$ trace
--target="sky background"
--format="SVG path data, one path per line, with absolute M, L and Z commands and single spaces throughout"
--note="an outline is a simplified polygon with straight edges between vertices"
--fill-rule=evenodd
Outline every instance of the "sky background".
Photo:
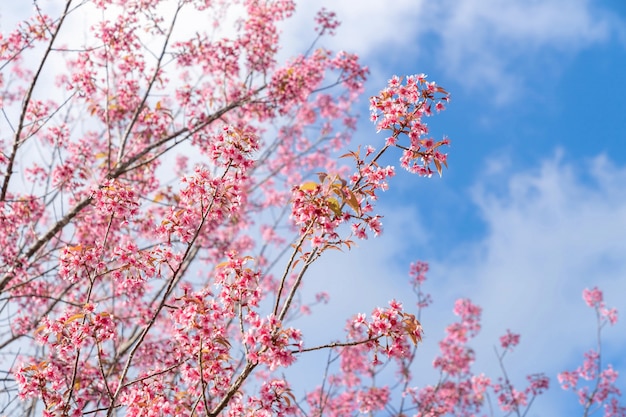
M 284 25 L 283 57 L 306 50 L 313 38 L 313 14 L 323 6 L 336 12 L 342 23 L 334 38 L 324 40 L 324 46 L 358 53 L 372 71 L 359 112 L 362 116 L 355 143 L 382 145 L 384 138 L 368 120 L 367 98 L 377 93 L 392 75 L 424 73 L 453 94 L 447 111 L 427 120 L 434 138 L 450 137 L 449 166 L 441 178 L 422 179 L 399 171 L 378 205 L 384 217 L 385 233 L 380 238 L 363 241 L 350 253 L 330 253 L 315 265 L 306 285 L 311 294 L 321 289 L 331 292 L 331 304 L 315 310 L 315 315 L 300 322 L 311 331 L 307 345 L 341 336 L 346 319 L 355 312 L 367 312 L 395 297 L 410 307 L 416 301 L 407 291 L 408 263 L 420 259 L 432 265 L 425 290 L 433 295 L 434 304 L 421 314 L 426 336 L 415 364 L 416 384 L 421 385 L 437 381 L 431 365 L 446 325 L 456 319 L 451 312 L 455 299 L 467 296 L 483 308 L 483 331 L 472 344 L 477 353 L 476 373 L 500 376 L 492 348 L 507 328 L 522 335 L 521 343 L 505 363 L 514 380 L 524 383 L 524 375 L 544 371 L 551 379 L 551 391 L 537 400 L 528 416 L 540 417 L 581 415 L 575 394 L 560 390 L 555 374 L 578 367 L 585 351 L 595 346 L 595 314 L 582 302 L 582 289 L 597 286 L 604 290 L 606 304 L 626 314 L 626 2 L 622 0 L 508 0 L 423 1 L 419 0 L 300 0 L 297 14 Z M 604 330 L 603 356 L 622 373 L 617 385 L 626 393 L 626 319 Z M 12 27 L 13 4 L 2 4 L 2 30 Z M 321 380 L 323 369 L 311 365 L 306 374 L 309 381 Z
M 421 315 L 426 334 L 415 369 L 418 384 L 436 382 L 431 366 L 446 324 L 456 320 L 451 311 L 456 298 L 466 297 L 483 307 L 483 330 L 472 345 L 478 354 L 474 372 L 500 376 L 493 348 L 507 328 L 522 334 L 521 343 L 505 363 L 514 380 L 524 385 L 524 375 L 544 371 L 551 379 L 551 390 L 535 402 L 529 416 L 561 416 L 582 415 L 575 394 L 561 390 L 556 378 L 557 373 L 581 365 L 584 352 L 595 346 L 595 313 L 581 300 L 582 289 L 597 286 L 604 290 L 606 304 L 626 315 L 626 2 L 570 0 L 517 1 L 474 0 L 442 1 L 397 0 L 393 2 L 334 0 L 299 1 L 297 14 L 285 27 L 285 53 L 304 50 L 311 39 L 311 15 L 322 6 L 335 11 L 342 22 L 335 37 L 324 45 L 357 52 L 372 71 L 364 99 L 377 93 L 392 75 L 423 73 L 453 94 L 447 111 L 427 120 L 434 138 L 450 137 L 449 166 L 441 178 L 422 179 L 399 171 L 378 205 L 384 217 L 385 235 L 362 243 L 349 254 L 331 254 L 315 267 L 315 277 L 306 284 L 315 289 L 330 289 L 332 302 L 308 323 L 313 329 L 323 321 L 325 332 L 339 334 L 345 322 L 336 318 L 384 304 L 391 298 L 403 299 L 408 307 L 415 304 L 406 287 L 409 262 L 419 259 L 430 262 L 431 269 L 425 290 L 433 295 L 434 304 Z M 626 319 L 603 331 L 603 356 L 622 373 L 617 386 L 626 393 Z M 367 100 L 363 100 L 357 143 L 381 144 L 384 139 L 368 121 Z

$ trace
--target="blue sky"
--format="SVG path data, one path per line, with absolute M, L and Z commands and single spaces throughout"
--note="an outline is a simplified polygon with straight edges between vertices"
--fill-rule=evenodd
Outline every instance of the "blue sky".
M 440 1 L 400 0 L 392 2 L 311 0 L 299 3 L 299 13 L 286 28 L 286 50 L 301 50 L 310 39 L 310 15 L 322 6 L 337 12 L 342 25 L 328 45 L 358 52 L 372 72 L 366 96 L 374 95 L 391 75 L 425 73 L 453 94 L 447 110 L 427 121 L 435 137 L 450 136 L 449 165 L 442 178 L 421 179 L 399 173 L 380 202 L 386 230 L 381 238 L 364 242 L 350 254 L 333 255 L 315 267 L 319 277 L 312 287 L 332 287 L 330 307 L 311 327 L 323 320 L 327 329 L 338 315 L 367 310 L 394 297 L 413 303 L 404 293 L 408 263 L 419 258 L 431 262 L 428 287 L 436 303 L 422 315 L 427 337 L 415 368 L 419 383 L 434 382 L 435 375 L 429 370 L 445 325 L 453 320 L 451 311 L 455 298 L 468 297 L 483 307 L 484 330 L 473 345 L 479 357 L 474 370 L 499 377 L 492 346 L 507 328 L 522 334 L 521 344 L 508 359 L 507 368 L 521 383 L 525 374 L 542 371 L 551 377 L 551 391 L 535 403 L 530 416 L 579 415 L 576 395 L 561 390 L 555 378 L 558 371 L 577 368 L 585 351 L 594 346 L 595 315 L 581 300 L 582 289 L 597 286 L 604 290 L 606 303 L 626 314 L 626 75 L 626 3 L 611 1 L 558 0 L 501 2 L 494 0 Z M 626 364 L 622 359 L 626 346 L 626 319 L 604 331 L 604 353 L 622 374 L 617 386 L 626 392 Z M 367 108 L 364 102 L 357 142 L 374 143 L 381 140 L 367 120 Z

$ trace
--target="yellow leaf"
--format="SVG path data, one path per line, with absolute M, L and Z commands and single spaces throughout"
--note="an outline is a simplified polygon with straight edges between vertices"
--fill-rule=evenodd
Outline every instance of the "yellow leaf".
M 356 197 L 350 190 L 348 193 L 348 197 L 345 201 L 348 206 L 352 208 L 357 215 L 361 215 L 360 206 Z
M 303 191 L 314 191 L 317 187 L 317 183 L 313 182 L 314 181 L 308 181 L 310 182 L 306 182 L 300 186 L 300 189 Z
M 341 207 L 337 199 L 331 197 L 327 199 L 328 208 L 329 207 L 337 217 L 341 217 L 342 214 Z
M 226 261 L 225 261 L 220 263 L 215 266 L 215 269 L 219 269 L 223 268 L 230 262 Z
M 75 314 L 71 316 L 67 319 L 65 320 L 65 324 L 67 324 L 79 319 L 81 319 L 85 317 L 85 314 L 81 313 L 77 314 Z
M 405 313 L 404 312 L 403 317 L 404 328 L 408 335 L 411 339 L 415 346 L 421 341 L 422 325 L 416 318 L 413 314 Z

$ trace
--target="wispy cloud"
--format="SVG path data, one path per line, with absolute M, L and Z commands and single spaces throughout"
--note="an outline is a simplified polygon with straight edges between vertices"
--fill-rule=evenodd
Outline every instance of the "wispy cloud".
M 487 227 L 486 235 L 478 241 L 456 248 L 433 264 L 432 278 L 442 277 L 445 283 L 436 289 L 437 309 L 449 307 L 456 297 L 469 294 L 473 301 L 484 307 L 484 329 L 477 342 L 480 361 L 477 365 L 497 374 L 497 365 L 491 349 L 507 328 L 522 334 L 522 342 L 510 363 L 514 371 L 523 374 L 545 370 L 553 380 L 553 389 L 548 398 L 564 398 L 554 378 L 559 370 L 574 368 L 581 361 L 583 352 L 595 346 L 595 314 L 581 301 L 582 288 L 597 286 L 604 290 L 607 305 L 626 311 L 623 295 L 626 291 L 626 187 L 626 167 L 615 166 L 606 156 L 599 156 L 580 165 L 567 162 L 558 154 L 552 158 L 544 161 L 536 168 L 512 174 L 493 173 L 505 177 L 480 180 L 472 196 Z M 612 328 L 607 328 L 605 352 L 609 358 L 626 348 L 626 324 L 623 320 Z M 497 182 L 505 185 L 494 191 Z M 570 399 L 566 403 L 576 401 L 573 395 Z
M 309 1 L 298 1 L 296 15 L 284 26 L 291 38 L 286 39 L 287 47 L 292 44 L 299 50 L 306 46 L 311 38 L 311 30 L 313 26 L 313 15 L 323 7 L 336 13 L 341 25 L 332 41 L 333 48 L 341 49 L 367 56 L 392 46 L 403 45 L 413 42 L 413 38 L 419 33 L 419 26 L 416 22 L 427 1 L 421 0 L 397 0 L 391 3 L 387 3 L 376 0 L 364 0 L 357 2 L 346 0 L 335 1 L 329 0 L 313 0 Z
M 388 3 L 372 0 L 360 1 L 357 6 L 351 1 L 312 0 L 298 3 L 298 14 L 286 25 L 288 50 L 302 50 L 311 38 L 312 15 L 323 6 L 337 13 L 342 25 L 332 42 L 334 47 L 356 52 L 376 66 L 400 59 L 407 62 L 434 61 L 436 66 L 469 91 L 487 91 L 496 103 L 509 102 L 522 93 L 534 77 L 554 75 L 560 71 L 563 61 L 591 45 L 607 41 L 614 36 L 626 41 L 626 21 L 590 0 L 501 1 L 495 0 L 469 0 L 461 2 L 446 0 L 434 2 L 403 0 Z
M 547 73 L 551 71 L 546 67 L 554 63 L 545 55 L 556 54 L 573 54 L 593 44 L 606 41 L 617 31 L 622 31 L 623 22 L 593 2 L 588 0 L 515 1 L 504 2 L 493 0 L 471 0 L 463 2 L 446 1 L 430 3 L 424 12 L 432 18 L 423 20 L 428 23 L 428 32 L 433 33 L 440 43 L 441 64 L 450 76 L 463 80 L 463 84 L 473 89 L 481 88 L 494 91 L 496 100 L 504 103 L 520 91 L 528 77 L 524 74 L 539 62 Z
M 461 243 L 431 261 L 431 270 L 426 289 L 433 294 L 435 303 L 424 312 L 423 321 L 427 336 L 415 363 L 416 385 L 432 383 L 437 379 L 430 366 L 445 326 L 454 320 L 451 310 L 455 299 L 467 296 L 483 307 L 483 331 L 471 346 L 478 352 L 475 370 L 496 377 L 501 374 L 492 348 L 507 328 L 522 334 L 522 343 L 508 359 L 507 368 L 513 380 L 523 386 L 527 374 L 544 371 L 552 380 L 552 390 L 536 403 L 530 415 L 566 415 L 578 401 L 573 394 L 561 390 L 555 377 L 558 372 L 578 366 L 585 351 L 595 346 L 595 314 L 582 301 L 581 293 L 584 288 L 598 286 L 605 291 L 607 305 L 626 311 L 623 295 L 626 291 L 626 187 L 626 166 L 616 166 L 606 155 L 589 159 L 582 164 L 570 162 L 558 151 L 554 156 L 519 172 L 495 171 L 479 180 L 472 193 L 473 200 L 486 226 L 486 233 L 476 241 Z M 419 258 L 421 250 L 435 235 L 416 208 L 382 206 L 387 230 L 380 239 L 362 242 L 359 248 L 348 254 L 332 253 L 320 260 L 307 281 L 307 290 L 325 289 L 331 292 L 332 302 L 303 323 L 310 331 L 307 340 L 313 343 L 340 337 L 345 318 L 356 312 L 368 312 L 374 305 L 384 305 L 389 298 L 402 299 L 410 310 L 415 300 L 406 285 L 407 262 Z M 608 360 L 617 358 L 626 346 L 626 323 L 623 319 L 615 327 L 606 327 L 604 351 Z
M 605 156 L 598 156 L 581 163 L 569 162 L 559 151 L 554 156 L 521 171 L 509 172 L 496 169 L 476 183 L 472 193 L 472 199 L 486 226 L 484 235 L 474 241 L 460 243 L 432 260 L 426 290 L 432 293 L 435 303 L 424 312 L 423 323 L 426 330 L 426 338 L 416 362 L 417 385 L 435 382 L 431 364 L 446 325 L 455 320 L 451 310 L 456 298 L 468 297 L 483 307 L 483 330 L 473 344 L 478 360 L 474 370 L 496 377 L 501 374 L 492 348 L 507 328 L 522 335 L 522 343 L 508 360 L 507 368 L 513 380 L 523 385 L 526 374 L 543 371 L 552 379 L 552 390 L 537 402 L 531 415 L 564 415 L 577 400 L 573 394 L 560 390 L 555 376 L 558 372 L 578 366 L 585 351 L 595 346 L 595 314 L 583 302 L 581 295 L 583 288 L 597 286 L 604 290 L 607 305 L 625 312 L 626 270 L 626 166 L 618 166 Z M 373 306 L 383 305 L 391 298 L 401 299 L 410 310 L 415 299 L 407 288 L 406 273 L 409 261 L 422 258 L 421 253 L 436 235 L 416 208 L 382 206 L 381 210 L 385 216 L 386 232 L 380 239 L 362 242 L 357 249 L 348 254 L 331 253 L 316 265 L 306 284 L 307 291 L 326 290 L 331 292 L 331 305 L 318 309 L 315 315 L 301 323 L 309 331 L 307 340 L 313 343 L 340 337 L 345 318 L 355 312 L 368 312 Z M 623 318 L 615 327 L 606 327 L 604 351 L 608 360 L 618 358 L 626 345 L 626 322 Z

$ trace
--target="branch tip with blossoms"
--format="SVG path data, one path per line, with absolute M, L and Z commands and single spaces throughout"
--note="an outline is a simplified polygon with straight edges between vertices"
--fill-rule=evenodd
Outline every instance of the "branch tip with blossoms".
M 317 12 L 315 19 L 316 25 L 315 30 L 320 36 L 326 33 L 331 35 L 335 35 L 335 30 L 340 26 L 340 22 L 337 18 L 336 13 L 328 10 L 325 8 L 323 8 Z
M 610 364 L 603 367 L 602 360 L 602 329 L 606 324 L 613 325 L 617 322 L 617 310 L 613 308 L 606 308 L 604 301 L 603 292 L 596 287 L 592 289 L 584 289 L 582 294 L 584 302 L 596 311 L 597 345 L 596 349 L 592 349 L 585 353 L 583 364 L 573 371 L 565 371 L 558 374 L 558 380 L 563 390 L 570 390 L 576 392 L 580 403 L 583 408 L 583 416 L 586 417 L 600 410 L 604 410 L 603 417 L 626 417 L 626 406 L 620 403 L 621 391 L 616 385 L 618 373 Z
M 403 151 L 400 160 L 402 167 L 408 171 L 423 176 L 431 176 L 433 172 L 432 165 L 441 177 L 443 165 L 447 167 L 447 154 L 441 152 L 438 148 L 449 144 L 449 140 L 445 138 L 439 141 L 435 141 L 431 138 L 425 137 L 428 133 L 428 127 L 422 119 L 445 109 L 445 105 L 450 99 L 448 92 L 433 82 L 426 81 L 426 75 L 420 74 L 402 78 L 395 76 L 389 81 L 387 88 L 381 91 L 379 95 L 370 99 L 371 120 L 375 123 L 378 131 L 387 130 L 391 132 L 391 136 L 387 137 L 385 147 L 397 147 Z M 408 139 L 408 144 L 403 144 L 399 139 L 405 135 Z
M 428 133 L 428 129 L 422 118 L 432 115 L 432 109 L 444 110 L 443 102 L 450 100 L 448 93 L 433 82 L 425 82 L 426 75 L 407 76 L 403 85 L 401 78 L 395 76 L 388 82 L 388 87 L 370 100 L 373 121 L 377 122 L 377 130 L 390 130 L 391 136 L 377 153 L 373 146 L 367 146 L 363 156 L 360 149 L 344 154 L 340 158 L 352 158 L 357 169 L 347 180 L 336 174 L 319 173 L 319 182 L 309 181 L 292 188 L 292 218 L 302 233 L 310 234 L 311 245 L 316 248 L 340 248 L 345 245 L 350 248 L 352 241 L 341 238 L 338 229 L 341 224 L 351 221 L 352 234 L 360 239 L 366 239 L 369 231 L 378 236 L 382 231 L 381 215 L 372 214 L 374 202 L 378 199 L 378 193 L 388 189 L 388 179 L 395 175 L 395 168 L 391 166 L 383 167 L 378 164 L 378 159 L 391 148 L 402 149 L 401 166 L 410 172 L 429 177 L 433 172 L 433 167 L 441 175 L 443 166 L 447 166 L 447 155 L 440 152 L 439 148 L 449 143 L 448 138 L 437 142 L 425 137 Z

